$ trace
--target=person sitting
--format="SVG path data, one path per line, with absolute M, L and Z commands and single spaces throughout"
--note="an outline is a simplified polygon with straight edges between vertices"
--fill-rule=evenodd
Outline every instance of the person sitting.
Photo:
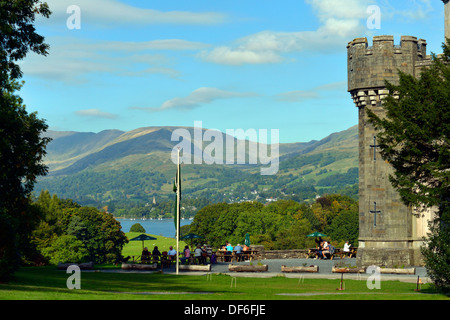
M 150 254 L 147 247 L 145 247 L 142 252 L 141 257 L 141 261 L 144 263 L 148 262 L 150 259 Z
M 346 241 L 345 245 L 344 243 L 343 253 L 344 251 L 344 257 L 350 255 L 350 250 L 351 244 L 350 246 L 349 241 Z
M 322 255 L 323 259 L 327 259 L 327 257 L 328 255 L 330 259 L 331 258 L 328 242 L 326 241 L 324 241 L 323 246 Z
M 180 259 L 183 265 L 187 260 L 189 263 L 190 255 L 190 251 L 189 246 L 186 245 L 183 252 L 184 256 L 180 258 Z
M 235 260 L 240 261 L 242 260 L 242 256 L 243 248 L 239 245 L 241 244 L 237 244 L 234 248 L 236 256 L 237 259 Z
M 207 246 L 205 243 L 202 248 L 202 255 L 204 262 L 205 265 L 207 261 L 207 257 L 208 258 L 210 259 L 212 251 L 211 250 L 209 251 Z
M 212 253 L 212 247 L 208 245 L 205 244 L 204 246 L 204 250 L 206 251 L 208 257 L 211 257 Z
M 233 252 L 233 246 L 228 242 L 227 241 L 225 256 L 225 262 L 230 262 L 231 260 L 231 256 Z
M 176 257 L 177 253 L 175 249 L 174 250 L 173 246 L 170 246 L 169 249 L 168 254 L 168 258 L 169 264 L 173 261 L 177 262 L 176 261 Z
M 155 246 L 152 252 L 153 259 L 153 263 L 158 263 L 160 259 L 161 255 L 161 252 L 159 251 L 157 246 Z
M 324 246 L 326 242 L 320 238 L 319 244 L 315 253 L 315 259 L 323 259 L 324 255 L 323 256 Z
M 194 257 L 196 261 L 198 261 L 199 264 L 204 264 L 203 258 L 202 254 L 203 252 L 201 248 L 200 243 L 196 248 L 194 252 Z

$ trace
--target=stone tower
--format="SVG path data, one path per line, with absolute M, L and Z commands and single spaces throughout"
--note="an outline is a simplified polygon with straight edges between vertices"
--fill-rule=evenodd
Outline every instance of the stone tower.
M 375 265 L 384 266 L 418 265 L 421 261 L 420 252 L 421 240 L 425 230 L 421 230 L 424 223 L 412 214 L 412 208 L 405 207 L 398 194 L 389 181 L 389 176 L 392 172 L 392 167 L 381 158 L 377 144 L 377 132 L 368 121 L 366 109 L 370 108 L 378 116 L 383 117 L 385 113 L 382 100 L 388 93 L 385 87 L 385 80 L 395 84 L 399 83 L 398 70 L 415 76 L 419 74 L 421 68 L 430 63 L 430 56 L 426 55 L 426 41 L 409 36 L 402 36 L 400 45 L 394 45 L 394 36 L 378 36 L 373 38 L 373 45 L 369 46 L 366 38 L 358 38 L 348 44 L 348 89 L 359 112 L 359 243 L 357 258 L 357 264 L 363 266 Z
M 348 89 L 358 110 L 359 116 L 359 245 L 357 257 L 357 264 L 361 266 L 377 265 L 382 266 L 421 265 L 423 260 L 419 251 L 428 230 L 428 221 L 431 217 L 432 211 L 417 213 L 414 208 L 406 207 L 402 202 L 397 192 L 392 186 L 389 180 L 389 176 L 393 171 L 391 166 L 382 159 L 378 152 L 379 148 L 377 144 L 377 132 L 368 121 L 366 110 L 368 107 L 381 118 L 385 115 L 382 100 L 389 93 L 385 87 L 385 80 L 395 84 L 399 83 L 398 70 L 418 77 L 422 68 L 431 63 L 431 57 L 426 54 L 427 41 L 410 36 L 402 36 L 400 44 L 395 46 L 393 36 L 377 36 L 373 38 L 373 43 L 370 47 L 366 38 L 356 38 L 347 45 L 348 77 Z M 445 36 L 450 39 L 450 0 L 443 0 L 445 7 Z
M 443 0 L 445 8 L 445 37 L 450 39 L 450 0 Z

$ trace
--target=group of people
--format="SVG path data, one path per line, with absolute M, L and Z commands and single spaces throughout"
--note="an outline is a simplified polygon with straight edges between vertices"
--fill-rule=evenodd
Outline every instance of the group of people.
M 173 246 L 170 246 L 168 251 L 164 251 L 161 253 L 156 245 L 151 253 L 146 246 L 145 248 L 144 248 L 141 255 L 141 261 L 144 262 L 149 262 L 156 263 L 160 261 L 164 261 L 169 263 L 173 261 L 175 261 L 177 253 Z
M 208 257 L 209 259 L 211 264 L 216 262 L 215 255 L 212 251 L 212 247 L 205 245 L 204 243 L 203 248 L 199 243 L 193 251 L 193 256 L 191 251 L 187 245 L 185 247 L 183 251 L 183 257 L 180 258 L 182 264 L 189 263 L 193 263 L 206 264 L 207 262 Z
M 199 243 L 193 251 L 186 245 L 180 257 L 181 264 L 193 263 L 206 264 L 208 259 L 210 263 L 216 263 L 216 256 L 211 247 L 204 244 L 202 247 Z M 177 257 L 177 252 L 171 245 L 168 251 L 160 252 L 156 245 L 151 253 L 146 246 L 143 250 L 141 257 L 141 262 L 147 262 L 156 263 L 160 261 L 170 263 L 176 261 Z M 226 262 L 230 262 L 233 254 L 234 253 L 238 261 L 242 261 L 243 257 L 243 253 L 249 251 L 249 247 L 246 245 L 242 246 L 239 244 L 233 247 L 228 241 L 219 251 L 223 253 Z
M 197 263 L 206 264 L 208 257 L 211 263 L 215 263 L 215 256 L 211 248 L 205 244 L 203 247 L 199 243 L 192 252 L 187 244 L 183 250 L 182 255 L 180 255 L 180 260 L 182 264 L 191 263 Z M 146 246 L 141 253 L 141 262 L 149 262 L 156 263 L 160 261 L 162 262 L 166 262 L 169 264 L 172 262 L 176 262 L 177 256 L 177 251 L 171 245 L 167 251 L 160 252 L 156 245 L 151 253 Z
M 326 260 L 327 259 L 331 259 L 335 251 L 335 248 L 328 242 L 320 237 L 319 238 L 315 240 L 317 247 L 316 255 L 315 259 L 322 259 Z M 345 254 L 349 254 L 351 245 L 348 240 L 345 242 L 343 250 Z
M 243 258 L 243 253 L 249 251 L 249 247 L 248 246 L 244 244 L 243 248 L 240 244 L 237 244 L 234 248 L 228 241 L 226 244 L 222 246 L 221 251 L 224 252 L 224 258 L 225 262 L 230 262 L 232 257 L 233 251 L 237 257 L 237 261 L 241 261 Z
M 315 240 L 318 250 L 316 251 L 316 255 L 315 259 L 322 259 L 326 260 L 327 259 L 331 259 L 331 257 L 334 253 L 334 248 L 331 244 L 319 237 L 319 238 Z

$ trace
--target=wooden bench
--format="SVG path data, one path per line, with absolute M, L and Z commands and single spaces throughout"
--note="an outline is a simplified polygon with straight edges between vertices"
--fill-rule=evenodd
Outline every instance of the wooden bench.
M 344 252 L 343 249 L 339 248 L 335 248 L 335 250 L 333 254 L 327 253 L 325 255 L 328 259 L 333 260 L 335 256 L 336 257 L 342 258 L 341 259 L 347 255 L 351 258 L 355 256 L 356 258 L 357 248 L 352 248 L 351 247 L 350 252 Z M 310 248 L 306 254 L 306 259 L 310 258 L 317 257 L 316 256 L 318 249 L 316 248 Z
M 239 257 L 244 260 L 253 260 L 257 252 L 255 251 L 245 251 L 247 252 L 242 252 L 242 253 L 238 255 L 234 252 L 230 255 L 231 254 L 220 253 L 216 253 L 216 259 L 217 261 L 226 262 L 233 262 L 238 261 L 238 259 Z M 229 261 L 225 261 L 226 258 L 229 258 Z

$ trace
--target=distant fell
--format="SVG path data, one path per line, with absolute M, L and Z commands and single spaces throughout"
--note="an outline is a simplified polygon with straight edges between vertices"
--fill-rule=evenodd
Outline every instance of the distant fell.
M 145 203 L 152 201 L 153 196 L 170 199 L 175 167 L 171 159 L 172 151 L 179 141 L 171 141 L 173 132 L 178 129 L 187 130 L 193 138 L 194 128 L 184 127 L 145 127 L 129 131 L 107 130 L 98 133 L 50 131 L 46 134 L 53 139 L 48 146 L 45 161 L 50 169 L 49 176 L 40 179 L 35 190 L 47 189 L 61 197 L 70 198 L 83 204 L 87 203 L 99 205 L 116 201 L 135 201 Z M 318 141 L 279 144 L 279 170 L 275 176 L 261 176 L 260 172 L 261 164 L 225 165 L 183 164 L 183 196 L 199 199 L 204 198 L 225 202 L 282 198 L 299 200 L 312 199 L 321 194 L 341 191 L 357 198 L 358 156 L 358 134 L 357 125 L 346 130 L 332 134 Z M 192 152 L 204 150 L 211 142 L 204 141 L 201 146 L 192 141 Z M 251 146 L 262 147 L 258 143 L 246 141 L 246 158 Z M 217 133 L 216 137 L 225 141 L 230 138 L 223 133 Z M 236 150 L 238 139 L 234 138 Z

